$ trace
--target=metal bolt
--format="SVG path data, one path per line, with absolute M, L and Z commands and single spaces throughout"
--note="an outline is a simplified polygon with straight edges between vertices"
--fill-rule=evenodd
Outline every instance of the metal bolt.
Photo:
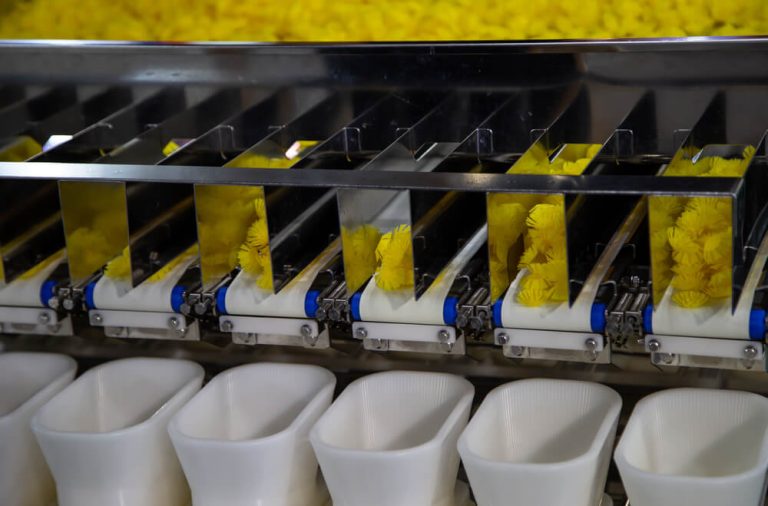
M 660 343 L 656 340 L 650 340 L 648 344 L 648 349 L 652 352 L 656 353 L 657 351 L 658 353 L 661 348 L 661 343 Z
M 744 348 L 743 353 L 745 357 L 746 358 L 751 360 L 756 358 L 758 354 L 758 352 L 757 348 L 753 345 L 748 345 Z
M 308 338 L 312 337 L 313 332 L 311 327 L 309 325 L 305 324 L 303 325 L 302 325 L 300 329 L 300 333 L 304 338 Z
M 446 343 L 450 340 L 451 336 L 449 332 L 444 329 L 440 329 L 442 330 L 439 330 L 437 335 L 438 339 L 438 341 L 442 343 Z
M 182 303 L 180 306 L 180 312 L 183 314 L 188 315 L 192 312 L 192 307 L 187 303 Z
M 519 357 L 523 355 L 525 351 L 525 347 L 519 346 L 511 346 L 510 349 L 510 353 L 514 356 Z
M 194 305 L 194 310 L 197 315 L 204 315 L 206 312 L 208 308 L 208 304 L 207 304 L 203 302 L 199 302 Z
M 186 336 L 187 330 L 186 328 L 176 328 L 174 332 L 179 338 L 183 338 Z
M 358 339 L 364 339 L 368 337 L 368 333 L 366 329 L 362 327 L 360 327 L 356 329 L 355 333 L 355 337 Z
M 224 332 L 232 332 L 234 327 L 233 321 L 229 320 L 223 320 L 220 324 L 220 329 Z
M 169 328 L 172 329 L 178 329 L 180 325 L 180 320 L 176 317 L 172 317 L 170 318 L 169 318 L 167 323 Z
M 585 342 L 585 346 L 588 351 L 596 351 L 598 345 L 597 341 L 593 338 L 587 338 Z
M 68 298 L 63 300 L 62 304 L 64 309 L 68 311 L 72 311 L 74 309 L 75 305 L 74 301 Z
M 103 318 L 101 314 L 97 313 L 93 313 L 91 316 L 91 322 L 95 324 L 99 324 L 103 323 Z
M 52 297 L 48 299 L 47 303 L 48 307 L 52 308 L 53 309 L 57 309 L 59 306 L 60 300 L 56 297 Z
M 375 338 L 377 339 L 374 339 L 374 345 L 375 349 L 380 350 L 386 349 L 386 341 L 383 340 L 379 338 Z
M 51 319 L 49 314 L 44 312 L 43 312 L 38 315 L 38 322 L 41 324 L 46 325 L 51 322 L 50 321 Z
M 315 318 L 320 321 L 323 321 L 327 319 L 328 315 L 327 310 L 323 307 L 318 307 L 316 311 Z
M 504 345 L 508 344 L 509 340 L 509 336 L 505 333 L 499 333 L 497 336 L 497 340 L 498 344 L 503 346 Z
M 666 364 L 671 364 L 674 360 L 674 354 L 667 353 L 663 353 L 662 355 L 661 353 L 661 360 Z

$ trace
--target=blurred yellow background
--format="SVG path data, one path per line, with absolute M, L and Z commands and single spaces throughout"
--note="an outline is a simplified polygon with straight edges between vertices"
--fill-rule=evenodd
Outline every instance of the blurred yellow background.
M 673 0 L 668 2 L 649 0 L 520 0 L 498 1 L 466 0 L 176 0 L 10 0 L 0 18 L 0 38 L 37 38 L 182 41 L 366 41 L 600 38 L 717 35 L 759 35 L 768 33 L 768 0 Z

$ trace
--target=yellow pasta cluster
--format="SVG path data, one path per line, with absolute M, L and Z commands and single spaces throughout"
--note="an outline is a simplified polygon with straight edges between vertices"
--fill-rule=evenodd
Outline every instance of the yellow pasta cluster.
M 351 229 L 343 226 L 341 231 L 344 259 L 345 278 L 348 290 L 353 292 L 360 288 L 375 272 L 377 264 L 376 250 L 382 235 L 375 226 L 365 224 Z
M 727 197 L 714 198 L 704 197 L 658 197 L 649 198 L 649 219 L 654 299 L 658 304 L 669 285 L 673 288 L 672 300 L 681 307 L 694 308 L 718 302 L 731 296 L 732 284 L 732 200 Z M 742 177 L 755 151 L 751 146 L 745 149 L 742 158 L 727 159 L 719 157 L 702 157 L 694 164 L 690 156 L 696 149 L 683 152 L 673 160 L 665 172 L 666 176 Z
M 256 278 L 257 287 L 267 290 L 273 290 L 273 276 L 269 243 L 269 237 L 265 201 L 261 198 L 253 201 L 255 212 L 253 220 L 247 231 L 245 240 L 241 245 L 237 254 L 238 263 L 243 270 Z
M 255 275 L 261 274 L 264 270 L 263 244 L 265 236 L 268 251 L 268 237 L 263 187 L 235 186 L 199 186 L 196 191 L 196 204 L 198 220 L 198 237 L 200 245 L 201 266 L 205 283 L 216 281 L 240 265 L 248 272 Z M 271 285 L 272 275 L 268 276 Z
M 489 258 L 491 281 L 491 296 L 494 301 L 503 295 L 518 269 L 527 269 L 516 296 L 518 302 L 528 306 L 538 306 L 551 302 L 567 301 L 568 292 L 567 253 L 565 215 L 565 201 L 562 195 L 491 194 L 488 198 Z M 580 175 L 602 147 L 596 144 L 570 144 L 565 146 L 554 160 L 550 160 L 550 154 L 538 143 L 525 153 L 510 169 L 507 173 L 524 174 Z
M 0 8 L 0 38 L 40 38 L 185 41 L 195 40 L 322 41 L 443 40 L 469 40 L 595 38 L 763 34 L 768 32 L 768 7 L 763 0 L 579 0 L 540 0 L 533 2 L 518 0 L 488 0 L 480 3 L 470 0 L 298 0 L 291 2 L 276 0 L 243 1 L 237 0 L 108 0 L 80 0 L 75 4 L 70 0 L 11 0 L 11 7 Z
M 376 264 L 375 281 L 378 287 L 384 290 L 398 290 L 414 287 L 413 267 L 414 269 L 412 247 L 411 226 L 403 224 L 396 227 L 382 236 L 378 242 L 375 252 Z
M 111 183 L 79 183 L 71 182 L 60 184 L 60 191 L 67 206 L 64 210 L 64 222 L 67 233 L 66 242 L 70 274 L 75 279 L 84 279 L 97 272 L 114 257 L 116 253 L 124 248 L 128 240 L 128 223 L 125 205 L 125 193 L 123 185 Z
M 218 280 L 239 265 L 246 272 L 254 276 L 258 287 L 267 290 L 273 290 L 273 279 L 265 198 L 263 187 L 225 186 L 200 186 L 196 192 L 196 205 L 202 269 L 204 282 L 209 283 Z M 262 154 L 246 152 L 233 160 L 227 167 L 252 168 L 289 168 L 299 160 L 299 155 L 311 147 L 317 145 L 317 141 L 302 141 L 294 143 L 292 156 L 267 156 Z

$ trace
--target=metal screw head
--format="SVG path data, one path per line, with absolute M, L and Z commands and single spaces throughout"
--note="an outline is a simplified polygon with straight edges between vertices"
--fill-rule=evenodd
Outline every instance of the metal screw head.
M 74 301 L 71 299 L 67 298 L 63 300 L 62 305 L 64 309 L 68 311 L 72 311 L 74 309 L 75 305 Z
M 300 329 L 300 333 L 304 338 L 308 338 L 312 336 L 313 332 L 311 327 L 309 325 L 305 324 L 303 325 L 302 325 Z
M 585 340 L 585 346 L 588 351 L 596 351 L 598 344 L 595 338 L 589 338 Z
M 753 345 L 748 345 L 744 348 L 743 353 L 743 355 L 748 359 L 754 359 L 758 356 L 758 352 L 757 348 Z
M 52 297 L 48 299 L 47 303 L 48 307 L 53 308 L 51 309 L 56 309 L 59 307 L 60 303 L 58 297 Z
M 46 325 L 49 323 L 51 319 L 49 314 L 44 312 L 43 312 L 38 315 L 38 322 L 41 324 Z
M 362 327 L 360 327 L 356 329 L 355 333 L 355 337 L 358 339 L 364 339 L 368 337 L 368 333 L 366 329 Z
M 523 355 L 525 351 L 525 347 L 519 346 L 511 346 L 510 349 L 510 353 L 514 356 L 519 357 Z
M 187 303 L 182 303 L 179 308 L 179 309 L 182 314 L 188 315 L 192 312 L 192 307 Z
M 208 304 L 207 304 L 203 302 L 199 302 L 194 305 L 194 310 L 195 314 L 200 315 L 204 315 L 206 312 L 208 308 Z
M 169 328 L 172 329 L 178 329 L 180 325 L 180 320 L 176 317 L 170 317 L 167 323 Z
M 656 340 L 650 340 L 648 344 L 648 349 L 652 352 L 658 352 L 661 348 L 661 343 L 660 343 Z
M 103 323 L 103 318 L 101 314 L 97 313 L 93 313 L 90 318 L 91 322 L 95 324 L 99 324 Z
M 226 332 L 232 332 L 234 325 L 232 321 L 228 320 L 225 320 L 221 321 L 220 326 L 221 331 Z
M 326 309 L 322 307 L 318 307 L 315 314 L 315 318 L 320 321 L 323 321 L 327 319 L 328 315 Z
M 442 343 L 445 343 L 449 341 L 451 337 L 449 332 L 444 329 L 442 329 L 437 332 L 438 341 Z
M 509 336 L 505 333 L 499 333 L 497 336 L 497 340 L 498 344 L 503 346 L 504 345 L 508 344 L 509 340 Z

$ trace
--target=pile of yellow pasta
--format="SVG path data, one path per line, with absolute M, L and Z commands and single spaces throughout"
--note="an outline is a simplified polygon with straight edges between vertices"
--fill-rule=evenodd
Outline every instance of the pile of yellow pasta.
M 342 226 L 342 242 L 344 253 L 345 280 L 349 291 L 357 291 L 370 277 L 375 275 L 375 283 L 381 289 L 391 291 L 413 288 L 414 284 L 413 270 L 414 266 L 412 248 L 411 226 L 406 224 L 400 224 L 383 234 L 374 225 L 366 224 L 350 229 Z
M 567 247 L 566 240 L 565 203 L 563 195 L 490 194 L 488 198 L 488 226 L 492 301 L 503 295 L 517 271 L 524 269 L 528 271 L 521 281 L 516 297 L 517 302 L 529 306 L 539 306 L 547 303 L 567 301 L 568 295 Z M 570 144 L 564 147 L 555 159 L 550 161 L 550 154 L 538 143 L 525 153 L 507 173 L 521 174 L 580 175 L 602 147 L 598 144 Z M 521 238 L 523 247 L 516 250 Z
M 199 186 L 196 191 L 196 202 L 202 269 L 205 282 L 215 281 L 232 271 L 238 265 L 246 272 L 254 277 L 258 287 L 267 290 L 273 290 L 273 278 L 265 198 L 263 187 L 233 186 Z M 297 162 L 299 158 L 269 157 L 259 154 L 245 153 L 228 164 L 229 167 L 288 168 Z M 316 141 L 299 141 L 302 150 L 315 145 Z
M 39 38 L 185 41 L 199 40 L 286 41 L 474 40 L 637 37 L 764 34 L 768 32 L 768 2 L 760 0 L 538 0 L 534 2 L 518 0 L 432 0 L 297 0 L 290 2 L 275 0 L 163 0 L 11 0 L 10 6 L 0 8 L 0 38 Z
M 717 303 L 730 297 L 732 292 L 733 236 L 732 199 L 727 197 L 712 198 L 706 197 L 668 197 L 661 196 L 649 198 L 649 220 L 654 300 L 658 305 L 669 285 L 673 288 L 672 301 L 681 307 L 694 308 Z M 664 176 L 742 177 L 755 153 L 754 147 L 750 146 L 744 150 L 741 158 L 702 157 L 694 164 L 691 157 L 698 149 L 687 150 L 676 156 L 664 173 Z

